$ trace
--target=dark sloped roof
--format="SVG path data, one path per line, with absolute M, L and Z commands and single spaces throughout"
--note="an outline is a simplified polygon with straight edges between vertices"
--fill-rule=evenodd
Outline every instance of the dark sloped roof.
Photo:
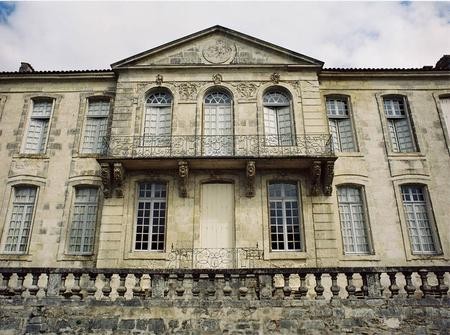
M 69 74 L 88 73 L 86 74 L 93 73 L 91 74 L 98 73 L 108 73 L 106 72 L 115 73 L 110 69 L 102 69 L 94 70 L 96 69 L 91 69 L 89 70 L 56 70 L 34 71 L 30 72 L 10 71 L 0 71 L 0 74 L 13 75 L 17 74 L 24 75 L 32 75 L 53 74 Z

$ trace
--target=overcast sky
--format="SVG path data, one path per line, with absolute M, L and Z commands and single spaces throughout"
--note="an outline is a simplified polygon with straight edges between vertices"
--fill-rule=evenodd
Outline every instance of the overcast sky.
M 110 68 L 110 64 L 132 55 L 217 24 L 227 27 L 323 61 L 326 67 L 421 67 L 425 65 L 434 65 L 443 54 L 450 54 L 450 2 L 240 2 L 187 2 L 0 2 L 0 71 L 17 71 L 21 61 L 30 62 L 36 70 L 100 69 Z

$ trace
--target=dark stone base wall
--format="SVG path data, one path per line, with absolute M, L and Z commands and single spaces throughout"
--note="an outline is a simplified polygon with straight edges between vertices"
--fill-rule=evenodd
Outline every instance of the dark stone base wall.
M 41 300 L 7 299 L 0 300 L 0 334 L 114 334 L 229 334 L 243 334 L 247 335 L 260 334 L 375 334 L 450 334 L 450 299 L 446 297 L 441 299 L 430 298 L 418 299 L 375 299 L 320 301 L 282 300 L 254 301 L 238 300 L 221 302 L 204 300 L 140 300 L 136 299 L 120 301 L 76 301 L 46 298 Z

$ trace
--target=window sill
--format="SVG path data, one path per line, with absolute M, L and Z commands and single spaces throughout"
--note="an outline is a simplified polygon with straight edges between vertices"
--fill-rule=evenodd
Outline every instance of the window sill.
M 21 153 L 13 156 L 13 158 L 20 158 L 37 159 L 49 159 L 50 157 L 48 155 L 40 153 L 33 154 L 29 153 Z
M 95 259 L 95 255 L 93 254 L 80 255 L 74 254 L 65 254 L 58 257 L 58 261 L 94 261 Z
M 22 261 L 31 262 L 32 260 L 32 255 L 30 254 L 19 254 L 5 253 L 1 253 L 0 256 L 0 261 Z
M 306 253 L 308 252 L 300 251 L 270 251 L 267 253 L 265 253 L 264 258 L 266 260 L 282 260 L 301 259 L 306 259 L 310 256 Z
M 425 260 L 429 261 L 430 260 L 448 260 L 448 258 L 443 255 L 445 254 L 440 253 L 438 254 L 414 254 L 410 255 L 407 257 L 407 261 Z
M 73 156 L 75 158 L 96 158 L 94 159 L 106 157 L 106 155 L 102 154 L 97 154 L 91 153 L 93 154 L 84 153 L 80 153 Z
M 335 152 L 335 155 L 338 157 L 351 157 L 362 158 L 365 156 L 360 152 Z
M 426 157 L 423 153 L 419 152 L 415 152 L 399 153 L 395 153 L 391 152 L 389 153 L 388 154 L 388 159 L 391 159 L 396 160 L 396 159 L 400 160 L 411 159 L 411 160 L 416 159 L 425 159 Z
M 132 259 L 151 260 L 168 260 L 169 256 L 167 252 L 151 251 L 134 251 L 126 254 L 124 258 L 127 259 Z
M 356 254 L 344 254 L 339 257 L 339 260 L 342 261 L 381 261 L 381 259 L 379 255 L 363 254 L 358 255 Z

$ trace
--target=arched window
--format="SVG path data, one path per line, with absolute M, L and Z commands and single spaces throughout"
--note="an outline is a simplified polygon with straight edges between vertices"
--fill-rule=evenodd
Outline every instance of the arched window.
M 294 141 L 293 134 L 294 134 L 291 107 L 291 98 L 287 93 L 279 89 L 271 89 L 265 93 L 263 97 L 264 115 L 264 132 L 266 145 L 275 146 L 289 146 L 294 145 Z
M 221 91 L 211 91 L 204 97 L 203 144 L 203 153 L 208 156 L 227 156 L 233 154 L 233 126 L 232 103 L 231 97 L 228 93 Z
M 143 131 L 144 141 L 143 140 L 144 146 L 170 146 L 171 132 L 172 104 L 172 96 L 168 91 L 162 90 L 153 92 L 149 95 L 146 101 L 145 110 Z

